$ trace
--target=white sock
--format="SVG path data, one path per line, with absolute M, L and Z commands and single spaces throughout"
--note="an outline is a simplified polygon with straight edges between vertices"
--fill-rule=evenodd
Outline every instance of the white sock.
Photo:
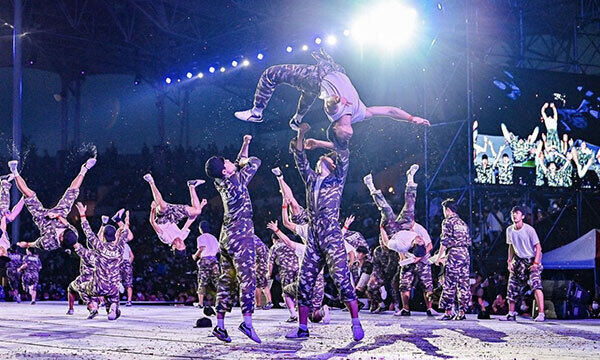
M 248 327 L 252 327 L 252 316 L 250 315 L 244 315 L 243 318 L 244 324 Z
M 11 171 L 11 172 L 15 177 L 18 176 L 19 176 L 18 167 L 18 162 L 11 162 L 13 161 L 9 162 L 9 167 Z
M 224 318 L 217 318 L 217 326 L 221 329 L 225 329 L 224 324 Z

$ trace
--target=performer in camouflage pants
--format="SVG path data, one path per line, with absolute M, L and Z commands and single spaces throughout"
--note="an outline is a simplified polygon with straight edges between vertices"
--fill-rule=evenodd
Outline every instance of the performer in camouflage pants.
M 40 230 L 40 237 L 32 243 L 22 242 L 16 244 L 21 247 L 35 247 L 49 251 L 62 247 L 67 249 L 73 246 L 77 241 L 78 235 L 77 231 L 66 219 L 79 193 L 79 189 L 88 170 L 92 168 L 96 162 L 96 158 L 90 158 L 82 165 L 79 173 L 58 203 L 53 209 L 45 209 L 34 192 L 27 185 L 23 178 L 19 174 L 18 169 L 18 161 L 15 160 L 8 163 L 10 169 L 15 178 L 16 185 L 25 197 L 25 204 L 32 216 L 34 222 Z
M 400 299 L 398 289 L 399 274 L 397 274 L 399 257 L 397 252 L 389 249 L 382 243 L 380 238 L 380 245 L 373 252 L 373 269 L 367 287 L 367 295 L 370 300 L 370 311 L 376 313 L 381 313 L 386 309 L 382 295 L 382 287 L 385 289 L 386 284 L 392 284 L 389 289 L 392 293 L 392 301 L 397 308 L 400 303 Z
M 287 334 L 286 338 L 304 338 L 309 337 L 307 323 L 311 305 L 312 289 L 323 266 L 327 264 L 331 276 L 340 294 L 350 311 L 354 340 L 359 341 L 365 336 L 358 317 L 358 302 L 350 279 L 350 275 L 346 258 L 346 253 L 339 223 L 339 208 L 348 170 L 349 162 L 348 142 L 334 136 L 334 152 L 322 156 L 317 163 L 316 171 L 311 169 L 304 150 L 304 136 L 311 127 L 304 123 L 299 126 L 297 138 L 293 139 L 290 145 L 298 170 L 305 183 L 306 195 L 306 200 L 309 216 L 309 222 L 307 247 L 301 264 L 297 299 L 299 304 L 299 328 Z M 331 143 L 308 139 L 313 144 L 310 148 L 323 147 L 328 148 L 333 147 Z
M 127 299 L 126 306 L 132 306 L 133 287 L 133 269 L 132 264 L 134 259 L 134 255 L 130 247 L 127 243 L 124 243 L 123 259 L 122 259 L 120 267 L 121 281 L 122 286 L 126 290 L 127 294 Z
M 17 252 L 17 250 L 13 250 L 8 252 L 8 256 L 10 260 L 6 266 L 6 273 L 8 281 L 9 289 L 9 293 L 12 297 L 14 301 L 20 302 L 19 285 L 21 275 L 18 270 L 23 262 L 22 255 Z
M 116 229 L 111 225 L 105 226 L 102 234 L 103 240 L 100 240 L 98 236 L 93 232 L 89 223 L 86 217 L 86 208 L 81 202 L 76 205 L 80 215 L 82 228 L 93 250 L 84 248 L 80 243 L 75 244 L 75 252 L 89 264 L 93 264 L 93 276 L 91 280 L 84 282 L 80 284 L 80 295 L 84 302 L 90 305 L 90 316 L 87 318 L 92 318 L 96 316 L 98 312 L 98 305 L 96 297 L 104 297 L 108 312 L 108 320 L 115 320 L 120 316 L 119 303 L 119 285 L 121 281 L 120 267 L 123 257 L 124 245 L 128 237 L 128 228 L 122 228 Z
M 42 267 L 42 263 L 37 255 L 33 253 L 33 249 L 28 248 L 26 254 L 23 258 L 23 263 L 18 271 L 23 273 L 22 274 L 21 278 L 23 290 L 27 292 L 31 295 L 31 303 L 32 305 L 36 303 L 36 299 L 37 287 L 39 280 L 39 273 Z
M 8 249 L 10 248 L 11 244 L 7 231 L 7 224 L 13 221 L 20 213 L 24 205 L 24 196 L 15 205 L 11 211 L 10 206 L 10 190 L 12 186 L 10 182 L 15 177 L 11 174 L 1 177 L 0 184 L 0 258 L 4 262 L 9 262 L 8 255 Z
M 441 261 L 440 254 L 445 254 L 447 249 L 443 291 L 439 306 L 441 309 L 445 309 L 445 313 L 439 320 L 464 320 L 466 311 L 471 297 L 469 280 L 470 262 L 470 257 L 469 248 L 471 245 L 471 240 L 467 224 L 459 218 L 457 213 L 458 204 L 452 199 L 447 199 L 442 203 L 443 211 L 445 218 L 442 223 L 442 232 L 440 237 L 441 243 L 436 264 L 439 265 Z M 454 317 L 453 312 L 456 302 L 456 298 L 458 298 L 458 313 Z
M 248 189 L 248 184 L 256 173 L 261 163 L 257 157 L 248 157 L 248 149 L 252 136 L 246 135 L 235 163 L 221 157 L 213 156 L 206 162 L 205 169 L 208 176 L 214 179 L 214 184 L 221 196 L 224 208 L 224 214 L 223 223 L 219 240 L 221 273 L 218 286 L 217 325 L 213 330 L 213 335 L 222 341 L 230 342 L 231 340 L 224 326 L 225 313 L 231 311 L 234 300 L 238 297 L 234 294 L 239 283 L 240 300 L 244 321 L 239 328 L 245 335 L 258 343 L 262 342 L 252 326 L 252 314 L 254 310 L 254 303 L 256 284 L 256 271 L 254 233 L 254 227 L 252 219 L 252 206 Z
M 256 260 L 256 292 L 257 306 L 261 307 L 264 311 L 273 308 L 269 283 L 269 271 L 268 265 L 269 249 L 256 234 L 254 237 Z M 261 306 L 262 295 L 263 293 L 267 301 L 265 305 Z

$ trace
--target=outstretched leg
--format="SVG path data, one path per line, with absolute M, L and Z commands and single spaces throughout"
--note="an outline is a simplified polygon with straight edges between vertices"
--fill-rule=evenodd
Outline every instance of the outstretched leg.
M 94 158 L 89 158 L 81 167 L 81 169 L 79 173 L 76 177 L 72 182 L 69 188 L 70 189 L 79 189 L 88 170 L 92 168 L 96 163 L 96 159 Z
M 151 174 L 147 174 L 142 177 L 149 183 L 150 186 L 154 201 L 158 204 L 159 208 L 159 212 L 164 212 L 167 208 L 167 204 L 164 200 L 161 193 L 160 192 L 155 184 L 154 180 Z
M 18 171 L 18 160 L 8 161 L 8 165 L 11 171 L 11 172 L 14 176 L 17 187 L 25 197 L 29 198 L 35 196 L 35 192 L 30 189 L 27 185 L 25 181 L 20 175 Z
M 200 201 L 196 191 L 196 186 L 203 184 L 206 181 L 202 180 L 189 180 L 188 183 L 188 187 L 191 200 L 192 206 L 186 206 L 186 209 L 190 217 L 195 217 L 201 214 L 203 205 Z M 204 203 L 205 205 L 205 200 Z
M 363 179 L 363 181 L 368 188 L 372 197 L 374 202 L 379 210 L 381 214 L 381 225 L 383 226 L 389 222 L 394 220 L 396 216 L 395 215 L 391 207 L 386 200 L 381 191 L 376 189 L 373 182 L 372 174 L 367 174 Z
M 407 172 L 407 179 L 405 193 L 405 201 L 401 212 L 396 220 L 399 223 L 402 230 L 410 230 L 414 222 L 415 210 L 416 195 L 417 191 L 417 185 L 414 181 L 414 174 L 418 171 L 419 167 L 417 164 L 413 164 Z

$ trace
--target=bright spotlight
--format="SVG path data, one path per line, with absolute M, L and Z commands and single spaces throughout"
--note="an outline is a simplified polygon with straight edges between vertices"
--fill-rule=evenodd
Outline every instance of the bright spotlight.
M 349 29 L 345 29 L 343 32 L 343 35 L 347 37 L 349 36 L 351 32 L 350 31 Z
M 437 6 L 438 10 L 441 10 L 439 11 L 443 10 L 443 7 L 441 3 L 437 3 Z
M 234 60 L 235 61 L 231 61 L 233 62 L 231 63 L 233 67 L 237 67 L 238 63 L 238 62 Z
M 262 60 L 264 57 L 265 56 L 261 53 L 260 52 L 257 56 L 257 57 L 258 60 Z
M 173 81 L 172 80 L 170 77 L 167 77 L 165 80 L 166 83 L 169 84 Z
M 215 72 L 215 68 L 211 66 L 209 69 L 210 74 L 211 73 L 214 73 Z
M 286 48 L 286 52 L 291 53 L 293 50 L 294 49 L 290 46 L 287 46 Z
M 303 45 L 302 48 L 303 51 L 307 51 L 308 49 L 308 45 Z
M 316 45 L 317 43 L 317 45 L 321 44 L 322 40 L 320 37 L 316 37 L 314 41 Z
M 222 73 L 226 71 L 226 68 L 224 67 L 222 67 L 218 70 Z
M 242 66 L 246 67 L 250 65 L 250 63 L 248 59 L 244 59 L 242 62 Z
M 360 14 L 354 22 L 351 32 L 354 39 L 362 45 L 375 45 L 388 50 L 392 50 L 398 46 L 406 44 L 410 41 L 415 31 L 418 16 L 416 10 L 396 2 L 384 3 L 362 10 Z
M 330 45 L 335 45 L 337 42 L 337 37 L 333 35 L 329 35 L 328 37 L 327 35 L 326 42 Z
M 186 77 L 189 79 L 191 79 L 193 75 L 192 74 L 191 72 L 187 72 Z
M 203 78 L 204 76 L 205 75 L 201 72 L 200 71 L 197 75 L 198 78 Z

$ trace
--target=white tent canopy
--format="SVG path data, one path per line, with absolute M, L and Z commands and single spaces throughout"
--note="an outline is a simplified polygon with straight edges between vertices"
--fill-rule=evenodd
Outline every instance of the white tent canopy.
M 595 269 L 600 262 L 600 230 L 593 229 L 576 240 L 563 246 L 543 254 L 542 262 L 544 269 Z

